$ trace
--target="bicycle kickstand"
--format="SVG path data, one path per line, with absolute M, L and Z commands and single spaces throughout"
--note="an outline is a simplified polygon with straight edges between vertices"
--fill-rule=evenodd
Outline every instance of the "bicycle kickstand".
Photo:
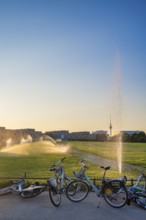
M 98 209 L 99 207 L 101 202 L 102 196 L 99 197 L 99 201 L 97 207 Z

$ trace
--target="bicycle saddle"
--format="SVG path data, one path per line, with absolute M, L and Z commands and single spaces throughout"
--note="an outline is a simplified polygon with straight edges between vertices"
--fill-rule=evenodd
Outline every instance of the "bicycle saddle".
M 112 167 L 108 166 L 103 166 L 99 167 L 105 170 L 108 170 Z
M 55 171 L 57 169 L 55 168 L 50 168 L 50 171 Z

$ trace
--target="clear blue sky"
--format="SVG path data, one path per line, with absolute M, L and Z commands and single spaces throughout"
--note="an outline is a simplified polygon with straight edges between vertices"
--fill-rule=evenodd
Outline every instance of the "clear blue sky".
M 10 129 L 29 128 L 33 128 L 43 131 L 64 129 L 71 131 L 82 131 L 109 130 L 110 115 L 112 120 L 113 130 L 146 130 L 146 17 L 146 0 L 0 0 L 0 125 Z

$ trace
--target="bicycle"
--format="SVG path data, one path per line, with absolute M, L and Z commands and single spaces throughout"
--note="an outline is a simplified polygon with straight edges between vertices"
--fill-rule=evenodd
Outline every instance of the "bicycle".
M 72 182 L 72 179 L 68 176 L 65 174 L 64 166 L 63 168 L 62 162 L 66 159 L 65 157 L 63 158 L 53 165 L 51 166 L 50 171 L 53 171 L 54 173 L 54 178 L 49 178 L 47 182 L 48 182 L 49 192 L 50 199 L 53 205 L 57 207 L 58 206 L 60 205 L 61 201 L 61 194 L 65 194 L 66 188 L 69 183 Z
M 45 191 L 46 188 L 47 190 L 47 186 L 40 185 L 39 182 L 35 182 L 35 183 L 25 188 L 19 188 L 19 195 L 23 198 L 30 198 L 38 195 Z
M 96 195 L 100 198 L 99 202 L 98 207 L 99 208 L 101 198 L 104 198 L 107 203 L 111 206 L 115 208 L 119 208 L 124 206 L 127 203 L 128 195 L 125 185 L 126 180 L 124 179 L 127 177 L 120 178 L 122 179 L 117 179 L 109 180 L 105 179 L 105 177 L 106 171 L 110 169 L 110 166 L 102 167 L 100 168 L 104 169 L 104 173 L 102 178 L 102 182 L 100 188 L 99 188 L 93 184 L 93 183 L 90 179 L 85 173 L 88 168 L 83 162 L 83 159 L 81 162 L 82 168 L 79 174 L 75 174 L 76 178 L 78 178 L 77 180 L 73 181 L 67 186 L 66 191 L 66 195 L 68 199 L 74 202 L 78 202 L 81 201 L 86 198 L 89 192 L 89 185 L 95 191 Z
M 43 186 L 39 185 L 39 182 L 35 182 L 35 183 L 29 186 L 28 187 L 27 182 L 23 177 L 21 181 L 16 182 L 10 186 L 0 189 L 0 195 L 4 195 L 9 193 L 16 192 L 23 198 L 30 198 L 38 195 L 43 192 L 46 188 L 46 186 Z
M 19 193 L 27 184 L 27 182 L 23 177 L 22 180 L 15 182 L 13 182 L 15 183 L 9 186 L 1 189 L 0 190 L 0 195 L 3 195 L 14 192 L 18 192 Z
M 131 187 L 127 189 L 128 193 L 128 204 L 129 204 L 132 202 L 130 201 L 135 202 L 139 205 L 146 209 L 146 175 L 144 173 L 140 175 L 137 180 L 134 186 L 131 186 Z

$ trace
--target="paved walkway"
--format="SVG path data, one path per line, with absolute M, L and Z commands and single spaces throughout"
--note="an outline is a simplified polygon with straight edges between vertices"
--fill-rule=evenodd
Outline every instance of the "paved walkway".
M 74 203 L 68 200 L 65 195 L 62 198 L 62 204 L 58 207 L 54 207 L 51 203 L 49 197 L 48 192 L 43 192 L 42 194 L 36 197 L 27 199 L 20 198 L 17 194 L 9 194 L 0 196 L 0 220 L 61 220 L 111 220 L 115 219 L 122 220 L 146 220 L 146 211 L 142 208 L 135 204 L 128 206 L 127 205 L 122 208 L 118 209 L 110 207 L 103 199 L 101 202 L 100 208 L 97 208 L 98 200 L 94 193 L 89 193 L 88 197 L 83 201 L 79 203 Z

